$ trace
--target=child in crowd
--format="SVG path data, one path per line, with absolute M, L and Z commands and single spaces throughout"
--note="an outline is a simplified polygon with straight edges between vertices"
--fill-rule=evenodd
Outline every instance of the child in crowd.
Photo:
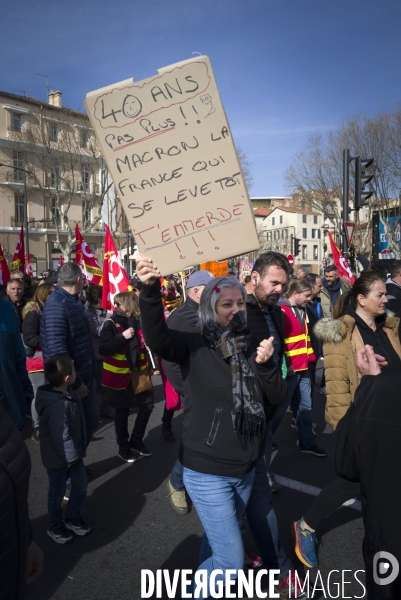
M 57 544 L 64 544 L 73 540 L 72 532 L 82 537 L 90 533 L 91 529 L 81 518 L 81 509 L 86 496 L 87 486 L 87 476 L 83 462 L 86 446 L 86 425 L 81 401 L 70 387 L 76 379 L 73 359 L 66 356 L 54 356 L 45 363 L 44 368 L 45 377 L 49 384 L 38 388 L 35 405 L 39 416 L 39 431 L 41 458 L 48 473 L 49 483 L 48 499 L 49 527 L 47 533 Z M 67 477 L 71 480 L 71 490 L 64 522 L 61 507 L 66 487 Z

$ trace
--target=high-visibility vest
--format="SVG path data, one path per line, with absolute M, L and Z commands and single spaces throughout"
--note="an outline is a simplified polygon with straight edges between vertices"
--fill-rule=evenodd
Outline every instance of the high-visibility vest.
M 103 357 L 103 362 L 102 385 L 106 387 L 118 390 L 125 389 L 130 385 L 131 372 L 125 352 L 125 345 L 121 352 L 108 357 Z M 115 326 L 119 334 L 123 333 L 123 327 L 111 319 L 109 319 Z
M 308 330 L 308 322 L 306 312 L 305 313 L 303 326 L 302 327 L 292 307 L 285 305 L 281 305 L 281 309 L 285 314 L 284 341 L 284 350 L 295 372 L 308 369 L 310 363 L 316 362 L 316 357 L 310 343 L 310 338 Z
M 177 306 L 179 299 L 179 297 L 172 296 L 172 292 L 168 293 L 167 291 L 167 293 L 163 298 L 163 303 L 166 309 L 169 313 L 173 311 Z

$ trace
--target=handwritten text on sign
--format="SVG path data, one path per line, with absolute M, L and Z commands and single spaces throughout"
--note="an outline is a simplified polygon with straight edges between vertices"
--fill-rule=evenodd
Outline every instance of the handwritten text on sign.
M 151 255 L 163 274 L 179 271 L 190 265 L 213 259 L 217 260 L 242 253 L 258 247 L 253 215 L 228 123 L 208 58 L 202 57 L 163 69 L 158 76 L 136 83 L 128 81 L 88 94 L 85 104 L 120 199 L 141 253 Z

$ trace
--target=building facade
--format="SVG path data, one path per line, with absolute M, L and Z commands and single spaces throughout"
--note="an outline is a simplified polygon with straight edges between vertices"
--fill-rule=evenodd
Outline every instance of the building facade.
M 75 257 L 75 224 L 78 224 L 88 244 L 101 265 L 103 260 L 104 226 L 109 220 L 109 205 L 114 196 L 114 190 L 101 156 L 88 118 L 85 113 L 68 109 L 62 107 L 61 92 L 50 92 L 48 102 L 0 91 L 0 242 L 4 249 L 7 261 L 11 261 L 27 210 L 28 229 L 26 233 L 34 275 L 38 275 L 46 268 L 56 268 L 63 253 L 64 260 Z

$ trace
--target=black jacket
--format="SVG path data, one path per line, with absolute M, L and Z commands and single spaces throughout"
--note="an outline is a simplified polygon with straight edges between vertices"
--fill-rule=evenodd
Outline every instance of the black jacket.
M 10 299 L 10 298 L 7 294 L 4 296 L 4 300 L 9 302 L 12 307 L 13 307 L 17 321 L 19 329 L 21 332 L 22 322 L 22 312 L 24 305 L 25 307 L 26 302 L 23 298 L 21 302 L 19 305 L 18 305 Z
M 400 509 L 401 489 L 401 472 L 398 467 L 401 460 L 401 405 L 399 394 L 401 387 L 401 374 L 400 369 L 375 376 L 363 376 L 361 382 L 356 391 L 355 398 L 345 416 L 341 419 L 333 436 L 334 466 L 338 475 L 348 480 L 360 482 L 362 509 L 365 528 L 365 536 L 363 544 L 363 553 L 365 562 L 368 597 L 377 600 L 393 600 L 401 598 L 401 576 L 399 575 L 393 584 L 379 586 L 373 580 L 373 558 L 377 552 L 384 551 L 393 554 L 401 565 L 401 513 Z
M 320 320 L 317 311 L 313 302 L 308 302 L 306 305 L 306 310 L 308 321 L 308 330 L 310 338 L 312 348 L 317 359 L 323 356 L 323 343 L 318 339 L 314 333 L 314 327 L 319 320 Z
M 244 449 L 233 427 L 231 413 L 233 404 L 232 395 L 232 379 L 230 365 L 218 356 L 205 337 L 198 332 L 182 332 L 169 329 L 164 321 L 159 286 L 157 282 L 151 286 L 144 286 L 140 296 L 141 316 L 145 339 L 150 348 L 163 358 L 181 364 L 185 401 L 183 434 L 181 439 L 180 460 L 185 467 L 199 472 L 223 476 L 241 477 L 252 469 L 264 450 L 265 440 L 261 439 Z M 264 392 L 266 406 L 283 404 L 286 396 L 286 385 L 281 376 L 281 372 L 275 367 L 272 357 L 266 364 L 260 365 L 255 362 L 254 357 L 257 341 L 244 354 L 250 366 L 257 375 Z
M 0 600 L 22 600 L 24 596 L 26 573 L 27 550 L 32 538 L 28 508 L 28 494 L 31 466 L 30 455 L 21 435 L 5 412 L 4 408 L 0 404 Z
M 198 308 L 199 310 L 199 304 L 188 296 L 185 303 L 171 313 L 167 320 L 167 325 L 169 329 L 181 331 L 195 331 L 199 318 Z M 163 359 L 162 366 L 167 378 L 176 391 L 182 395 L 184 394 L 181 370 L 180 366 L 177 364 Z
M 40 349 L 40 324 L 41 314 L 40 310 L 31 310 L 25 317 L 22 323 L 22 329 L 23 341 L 25 345 L 33 350 Z
M 81 399 L 74 395 L 70 396 L 61 392 L 53 390 L 50 385 L 39 386 L 36 397 L 35 406 L 39 416 L 39 434 L 41 457 L 44 467 L 48 469 L 59 469 L 82 458 L 86 455 L 87 440 L 85 420 Z

